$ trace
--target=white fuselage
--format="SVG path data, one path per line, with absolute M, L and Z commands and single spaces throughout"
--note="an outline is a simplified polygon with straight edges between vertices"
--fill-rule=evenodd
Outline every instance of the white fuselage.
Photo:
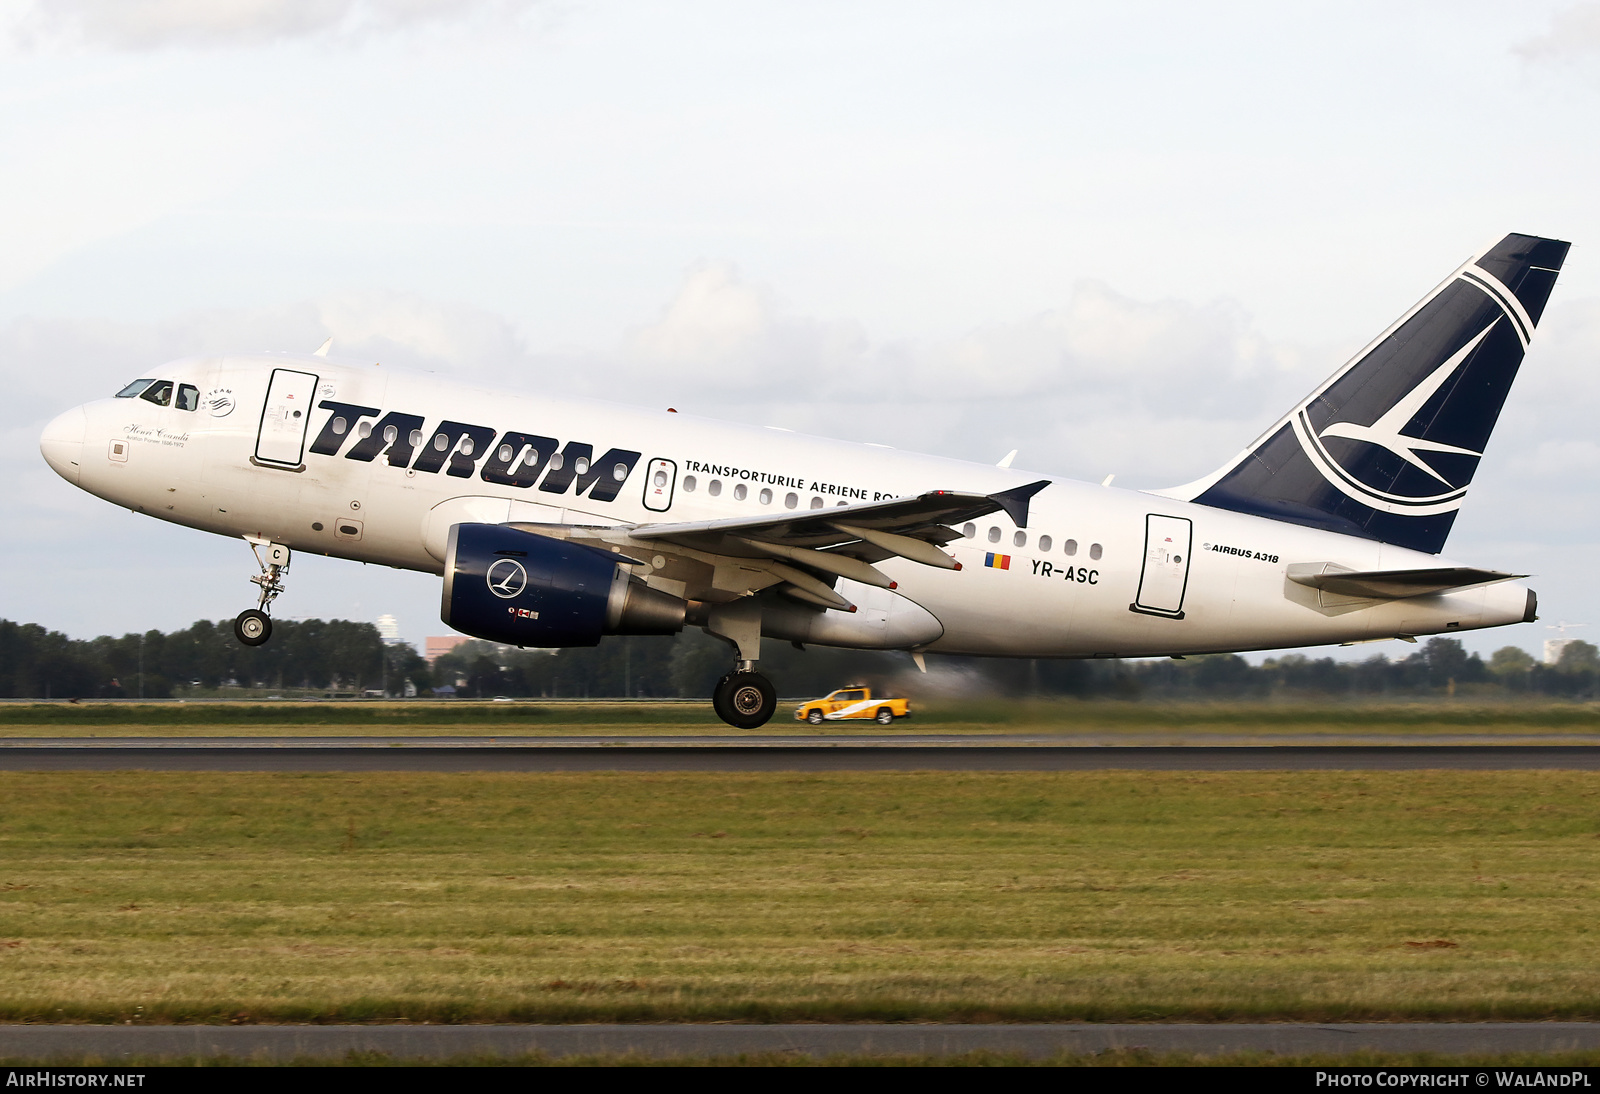
M 52 466 L 80 487 L 117 505 L 205 531 L 287 544 L 291 549 L 439 574 L 449 525 L 465 521 L 614 525 L 723 519 L 916 495 L 938 489 L 991 494 L 1046 477 L 1016 470 L 594 401 L 492 391 L 414 373 L 311 356 L 275 354 L 181 360 L 159 370 L 159 378 L 199 390 L 198 409 L 158 405 L 140 398 L 102 399 L 67 412 L 50 425 L 41 445 Z M 1027 657 L 1135 656 L 1292 647 L 1460 631 L 1523 621 L 1528 591 L 1508 581 L 1450 593 L 1384 601 L 1331 597 L 1286 579 L 1289 564 L 1326 562 L 1361 571 L 1447 566 L 1438 556 L 1139 492 L 1053 478 L 1033 499 L 1025 530 L 996 513 L 946 547 L 963 569 L 946 571 L 894 557 L 878 567 L 899 584 L 895 594 L 840 582 L 845 595 L 903 597 L 935 616 L 944 633 L 911 643 L 936 652 Z M 581 495 L 582 477 L 561 491 L 485 480 L 482 473 L 507 432 L 591 446 L 598 471 L 612 450 L 634 457 L 612 500 L 595 500 L 595 482 Z M 274 369 L 314 376 L 301 470 L 257 459 Z M 391 413 L 419 417 L 421 445 L 392 462 L 388 451 L 369 461 L 351 458 L 364 426 L 379 428 Z M 450 449 L 451 460 L 432 472 L 415 466 L 444 422 L 484 427 L 496 440 Z M 1142 598 L 1176 597 L 1165 613 L 1131 609 Z M 328 402 L 378 411 L 366 416 L 324 408 Z M 650 486 L 655 469 L 671 473 L 667 491 Z M 312 452 L 319 437 L 336 452 Z M 342 415 L 345 432 L 328 432 Z

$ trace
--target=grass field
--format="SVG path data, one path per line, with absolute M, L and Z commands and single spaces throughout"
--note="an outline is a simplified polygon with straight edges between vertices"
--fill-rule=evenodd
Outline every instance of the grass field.
M 1600 1018 L 1600 775 L 1574 772 L 1096 773 L 1030 774 L 340 774 L 0 773 L 0 1021 L 1148 1020 Z
M 1160 737 L 1176 741 L 1194 737 L 1319 737 L 1400 736 L 1430 739 L 1481 733 L 1550 740 L 1600 737 L 1600 703 L 1485 703 L 1437 701 L 1410 703 L 1179 703 L 1054 700 L 947 700 L 916 702 L 912 719 L 896 723 L 890 733 L 1049 734 L 1078 739 Z M 58 736 L 497 735 L 617 735 L 748 734 L 720 723 L 707 702 L 529 701 L 507 703 L 481 702 L 81 703 L 0 703 L 0 737 Z M 783 704 L 760 734 L 881 734 L 886 730 L 869 721 L 831 722 L 817 728 L 792 720 L 792 707 Z

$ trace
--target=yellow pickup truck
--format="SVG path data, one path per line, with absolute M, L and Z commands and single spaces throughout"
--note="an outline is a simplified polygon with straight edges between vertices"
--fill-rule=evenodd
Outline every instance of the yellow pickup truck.
M 874 720 L 881 725 L 889 725 L 897 718 L 910 717 L 909 699 L 876 695 L 870 688 L 863 686 L 852 686 L 838 690 L 819 700 L 808 700 L 795 709 L 795 719 L 818 725 L 829 720 L 863 719 Z

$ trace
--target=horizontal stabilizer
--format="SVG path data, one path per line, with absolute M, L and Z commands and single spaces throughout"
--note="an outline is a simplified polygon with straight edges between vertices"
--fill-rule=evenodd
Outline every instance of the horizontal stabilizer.
M 1370 571 L 1356 571 L 1332 562 L 1290 564 L 1286 574 L 1290 581 L 1337 595 L 1371 599 L 1402 599 L 1517 579 L 1529 576 L 1467 567 L 1447 567 Z

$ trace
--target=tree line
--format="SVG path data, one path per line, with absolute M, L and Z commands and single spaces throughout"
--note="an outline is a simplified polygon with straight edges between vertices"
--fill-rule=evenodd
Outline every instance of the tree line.
M 263 647 L 244 647 L 234 639 L 231 621 L 200 621 L 183 630 L 77 640 L 39 626 L 0 620 L 0 698 L 157 698 L 225 694 L 231 689 L 427 697 L 704 698 L 732 663 L 728 646 L 694 629 L 673 637 L 610 637 L 596 647 L 555 651 L 511 649 L 480 641 L 467 641 L 430 664 L 407 644 L 385 645 L 373 624 L 341 620 L 275 621 L 273 639 Z M 1568 642 L 1557 665 L 1543 665 L 1517 646 L 1502 647 L 1486 661 L 1453 638 L 1434 638 L 1396 658 L 1382 652 L 1355 662 L 1288 654 L 1254 665 L 1238 655 L 1220 654 L 1179 659 L 1070 661 L 929 657 L 930 668 L 978 693 L 1128 698 L 1283 698 L 1415 696 L 1463 693 L 1487 697 L 1525 695 L 1586 699 L 1600 694 L 1600 651 L 1591 642 Z M 915 688 L 915 671 L 908 654 L 805 648 L 771 640 L 764 642 L 762 668 L 787 696 L 818 695 L 854 682 Z

